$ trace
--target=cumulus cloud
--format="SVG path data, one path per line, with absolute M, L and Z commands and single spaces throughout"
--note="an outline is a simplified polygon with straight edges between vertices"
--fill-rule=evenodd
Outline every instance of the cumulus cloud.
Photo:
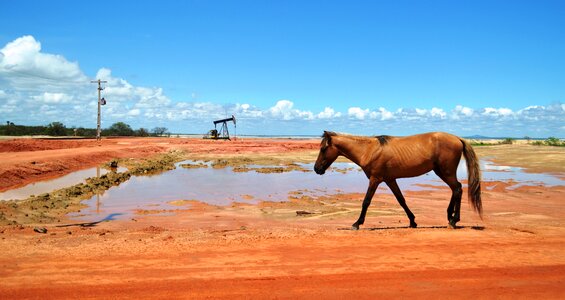
M 72 62 L 60 55 L 42 52 L 41 44 L 31 36 L 24 36 L 5 45 L 0 51 L 0 116 L 15 123 L 33 125 L 59 121 L 69 126 L 79 126 L 94 127 L 96 123 L 97 97 L 96 85 L 89 82 L 93 79 L 107 80 L 101 95 L 108 101 L 102 110 L 102 126 L 106 127 L 117 121 L 126 121 L 135 128 L 161 126 L 169 127 L 173 132 L 205 132 L 214 120 L 235 114 L 239 125 L 249 133 L 278 134 L 317 134 L 326 129 L 362 134 L 387 134 L 400 135 L 426 131 L 446 131 L 458 134 L 473 134 L 511 136 L 565 136 L 565 104 L 533 105 L 515 110 L 504 107 L 467 107 L 460 105 L 448 107 L 399 108 L 395 110 L 384 107 L 363 108 L 354 106 L 340 110 L 327 106 L 316 113 L 302 109 L 301 104 L 285 99 L 277 100 L 272 106 L 260 107 L 247 103 L 218 104 L 213 101 L 196 101 L 189 94 L 187 99 L 171 99 L 161 87 L 137 86 L 113 74 L 111 68 L 100 68 L 93 78 L 88 78 L 79 67 L 78 62 Z M 284 126 L 280 126 L 280 120 L 287 121 Z
M 314 114 L 309 111 L 302 111 L 294 108 L 294 102 L 287 100 L 279 100 L 273 107 L 269 108 L 268 112 L 272 117 L 277 118 L 284 120 L 292 120 L 298 118 L 304 119 L 306 120 L 310 120 L 314 119 Z
M 497 108 L 487 107 L 483 109 L 482 114 L 482 115 L 486 116 L 495 117 L 506 117 L 511 116 L 513 115 L 513 111 L 511 109 L 505 108 Z
M 129 116 L 139 116 L 140 114 L 140 109 L 134 109 L 130 110 L 127 114 Z
M 0 51 L 0 74 L 10 82 L 12 88 L 21 89 L 31 89 L 33 88 L 46 90 L 50 87 L 59 87 L 73 83 L 86 83 L 87 78 L 80 69 L 77 62 L 70 62 L 60 55 L 41 53 L 41 44 L 32 36 L 27 35 L 19 38 L 5 45 Z
M 350 107 L 348 110 L 348 116 L 359 120 L 363 120 L 368 116 L 370 115 L 370 110 L 368 109 L 362 109 L 359 107 Z
M 452 112 L 452 116 L 454 119 L 458 119 L 462 117 L 469 117 L 473 115 L 474 114 L 474 110 L 468 107 L 465 107 L 461 105 L 457 105 Z
M 447 114 L 442 110 L 444 109 L 434 107 L 430 110 L 430 114 L 432 117 L 445 118 Z
M 359 107 L 350 107 L 348 110 L 348 117 L 359 120 L 372 119 L 378 119 L 383 121 L 386 120 L 394 119 L 395 117 L 394 113 L 382 107 L 372 111 L 373 110 L 367 109 L 363 109 Z
M 381 106 L 378 110 L 380 114 L 380 119 L 383 120 L 389 120 L 394 118 L 394 114 L 390 111 L 389 111 L 382 107 Z
M 317 114 L 316 117 L 320 119 L 325 119 L 338 118 L 342 116 L 341 112 L 335 112 L 335 110 L 333 108 L 329 107 L 325 107 L 324 110 Z
M 32 96 L 33 99 L 41 102 L 48 103 L 68 103 L 72 101 L 73 97 L 74 96 L 63 93 L 56 93 L 44 92 L 43 94 L 35 96 Z

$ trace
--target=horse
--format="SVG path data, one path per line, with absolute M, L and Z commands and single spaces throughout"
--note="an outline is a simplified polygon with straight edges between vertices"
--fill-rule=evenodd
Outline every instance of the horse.
M 462 138 L 443 132 L 432 132 L 403 137 L 382 136 L 357 136 L 324 131 L 318 156 L 313 170 L 319 175 L 323 175 L 327 169 L 339 156 L 343 156 L 360 166 L 369 180 L 369 185 L 363 201 L 360 215 L 358 219 L 352 226 L 352 230 L 358 230 L 360 225 L 364 224 L 366 213 L 376 190 L 380 183 L 385 182 L 392 192 L 409 219 L 411 228 L 416 228 L 415 216 L 408 207 L 395 179 L 419 176 L 433 170 L 450 188 L 453 193 L 447 210 L 448 225 L 453 229 L 460 220 L 460 209 L 462 194 L 462 185 L 457 179 L 456 172 L 462 154 L 465 158 L 468 172 L 468 199 L 475 212 L 482 218 L 482 207 L 480 181 L 481 176 L 477 157 L 471 145 Z

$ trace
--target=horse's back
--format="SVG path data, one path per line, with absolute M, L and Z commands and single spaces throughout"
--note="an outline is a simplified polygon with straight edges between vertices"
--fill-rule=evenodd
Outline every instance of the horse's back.
M 460 138 L 451 134 L 442 132 L 430 132 L 404 137 L 397 137 L 390 139 L 385 147 L 387 147 L 386 170 L 394 177 L 409 177 L 421 175 L 433 169 L 439 165 L 457 165 L 460 159 L 463 148 Z
M 432 151 L 436 151 L 443 148 L 443 149 L 447 148 L 456 150 L 457 149 L 462 150 L 462 144 L 460 138 L 454 135 L 448 133 L 442 132 L 429 132 L 425 133 L 402 137 L 398 137 L 394 138 L 392 145 L 403 146 L 417 147 L 421 147 L 421 149 Z

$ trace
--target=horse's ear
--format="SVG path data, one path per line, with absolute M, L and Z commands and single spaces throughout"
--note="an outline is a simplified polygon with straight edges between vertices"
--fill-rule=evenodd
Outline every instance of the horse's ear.
M 331 139 L 331 137 L 336 135 L 336 133 L 332 131 L 324 131 L 323 137 L 327 139 L 329 142 Z
M 331 145 L 331 137 L 333 132 L 324 131 L 323 137 L 325 142 L 325 145 L 324 146 L 326 147 Z

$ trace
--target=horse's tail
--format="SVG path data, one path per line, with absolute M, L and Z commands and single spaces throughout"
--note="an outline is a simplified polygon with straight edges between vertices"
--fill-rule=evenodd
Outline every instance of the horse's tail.
M 466 140 L 460 139 L 463 144 L 463 154 L 465 158 L 467 167 L 468 177 L 468 195 L 469 201 L 473 207 L 473 209 L 482 217 L 481 187 L 480 186 L 481 177 L 479 163 L 478 159 L 475 152 L 470 144 Z

